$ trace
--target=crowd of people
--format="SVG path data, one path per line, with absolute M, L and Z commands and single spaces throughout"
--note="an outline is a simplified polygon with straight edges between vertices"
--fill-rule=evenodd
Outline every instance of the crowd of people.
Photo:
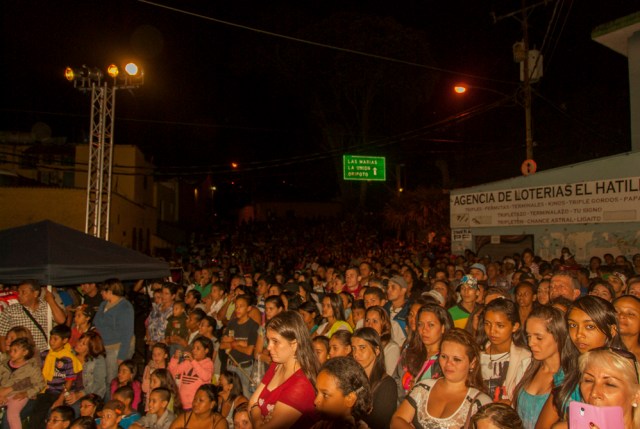
M 258 235 L 248 244 L 241 234 L 186 254 L 172 281 L 152 280 L 126 284 L 116 279 L 51 291 L 30 280 L 17 285 L 18 301 L 0 313 L 0 403 L 3 407 L 2 428 L 234 428 L 517 428 L 538 429 L 570 427 L 575 403 L 583 408 L 612 406 L 620 409 L 619 428 L 640 428 L 640 376 L 640 255 L 592 257 L 587 267 L 579 265 L 566 247 L 559 258 L 544 262 L 529 249 L 494 261 L 470 252 L 452 257 L 445 243 L 432 237 L 421 247 L 396 247 L 361 233 L 344 248 L 329 239 L 319 249 L 309 245 L 326 230 L 320 227 L 303 232 L 286 233 L 282 226 L 271 230 L 276 244 Z M 341 224 L 333 228 L 359 231 L 355 225 Z M 604 422 L 590 421 L 594 428 Z

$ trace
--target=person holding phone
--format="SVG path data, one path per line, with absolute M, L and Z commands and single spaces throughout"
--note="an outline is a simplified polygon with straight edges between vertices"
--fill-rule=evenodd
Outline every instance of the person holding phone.
M 600 422 L 596 421 L 585 422 L 590 427 L 603 429 L 607 428 L 634 429 L 640 427 L 640 411 L 638 407 L 640 403 L 640 387 L 638 363 L 633 353 L 621 349 L 606 347 L 602 347 L 588 352 L 582 355 L 579 360 L 579 365 L 581 376 L 579 385 L 581 394 L 586 403 L 592 405 L 600 407 L 622 407 L 622 422 L 613 422 L 608 416 Z M 580 418 L 580 413 L 570 415 L 570 427 L 587 427 L 573 421 Z

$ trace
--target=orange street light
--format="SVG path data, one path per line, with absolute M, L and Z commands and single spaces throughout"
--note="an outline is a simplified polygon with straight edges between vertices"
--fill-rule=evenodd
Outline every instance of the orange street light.
M 466 92 L 467 91 L 467 87 L 466 86 L 462 84 L 457 84 L 459 85 L 454 86 L 454 91 L 459 94 L 462 94 Z

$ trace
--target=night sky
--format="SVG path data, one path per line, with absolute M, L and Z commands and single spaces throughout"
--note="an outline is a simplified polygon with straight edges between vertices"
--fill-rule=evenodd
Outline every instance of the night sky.
M 518 175 L 525 156 L 523 107 L 509 100 L 496 107 L 487 107 L 518 90 L 518 65 L 513 62 L 511 46 L 522 37 L 520 22 L 513 18 L 492 20 L 520 9 L 521 1 L 301 1 L 275 1 L 237 0 L 230 2 L 160 0 L 156 3 L 201 15 L 197 17 L 138 1 L 9 1 L 2 8 L 3 56 L 0 130 L 29 132 L 36 123 L 47 123 L 54 137 L 66 137 L 69 142 L 87 141 L 90 99 L 73 88 L 62 76 L 66 65 L 106 67 L 109 63 L 136 59 L 144 66 L 146 85 L 132 92 L 122 91 L 117 95 L 115 143 L 138 145 L 158 167 L 159 177 L 175 177 L 194 182 L 208 176 L 220 186 L 242 185 L 251 197 L 281 197 L 332 198 L 339 192 L 336 168 L 343 144 L 348 152 L 388 157 L 387 190 L 395 186 L 395 165 L 402 164 L 405 187 L 443 186 L 443 178 L 435 166 L 447 163 L 452 187 L 466 186 Z M 635 11 L 630 1 L 556 1 L 535 8 L 529 15 L 531 47 L 543 47 L 545 75 L 534 87 L 534 155 L 540 170 L 630 150 L 627 59 L 590 40 L 593 27 Z M 297 42 L 225 24 L 215 20 L 425 66 L 410 65 Z M 450 89 L 460 80 L 483 88 L 458 97 Z M 367 99 L 369 110 L 352 109 Z M 340 141 L 337 147 L 329 145 L 327 136 Z M 239 163 L 237 171 L 231 171 L 230 162 Z

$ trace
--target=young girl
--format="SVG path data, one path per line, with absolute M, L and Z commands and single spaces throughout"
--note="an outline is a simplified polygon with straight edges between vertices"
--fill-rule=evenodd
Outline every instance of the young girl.
M 553 384 L 553 376 L 564 367 L 565 371 L 574 364 L 577 359 L 577 353 L 566 352 L 565 346 L 570 342 L 567 329 L 562 312 L 550 306 L 541 306 L 533 309 L 525 325 L 526 335 L 533 359 L 515 390 L 513 395 L 514 401 L 514 406 L 523 422 L 524 428 L 529 429 L 534 429 L 542 408 L 550 394 Z
M 150 387 L 151 391 L 156 388 L 162 387 L 168 389 L 171 393 L 171 398 L 167 408 L 177 415 L 183 410 L 178 388 L 174 378 L 168 369 L 162 369 L 162 368 L 154 371 L 150 378 Z
M 145 367 L 142 379 L 141 389 L 145 396 L 145 411 L 148 411 L 148 406 L 149 394 L 151 390 L 151 376 L 155 370 L 167 367 L 167 363 L 169 356 L 169 349 L 167 345 L 163 343 L 155 343 L 151 349 L 151 359 Z
M 134 392 L 134 398 L 131 405 L 132 409 L 137 409 L 141 399 L 141 383 L 135 379 L 136 373 L 137 372 L 135 363 L 131 360 L 125 360 L 119 365 L 117 377 L 111 381 L 110 392 L 112 397 L 116 390 L 120 387 L 130 385 Z
M 482 379 L 486 390 L 495 402 L 504 401 L 511 401 L 514 389 L 522 377 L 531 360 L 531 354 L 525 347 L 519 320 L 519 314 L 514 301 L 502 298 L 498 298 L 486 305 L 484 312 L 484 328 L 481 332 L 478 343 L 484 346 L 481 356 Z
M 71 331 L 71 336 L 69 343 L 73 349 L 76 345 L 82 334 L 91 330 L 96 330 L 92 323 L 92 320 L 95 313 L 91 307 L 87 304 L 83 304 L 76 307 L 74 314 L 74 322 Z
M 307 301 L 302 304 L 298 309 L 298 311 L 303 318 L 304 322 L 308 329 L 310 334 L 313 335 L 317 329 L 321 321 L 321 317 L 319 313 L 318 307 L 316 303 L 312 301 Z
M 0 364 L 9 360 L 9 356 L 8 352 L 13 341 L 18 338 L 26 338 L 34 347 L 34 355 L 39 363 L 40 361 L 40 352 L 37 348 L 31 332 L 24 327 L 20 326 L 17 326 L 9 329 L 5 338 L 5 348 L 7 352 L 0 353 Z
M 347 357 L 338 357 L 330 360 L 322 367 L 317 377 L 316 385 L 317 393 L 315 401 L 316 410 L 322 414 L 323 419 L 312 426 L 313 429 L 339 429 L 344 428 L 355 429 L 368 427 L 361 419 L 368 414 L 372 404 L 372 397 L 368 379 L 364 369 L 352 359 Z
M 39 364 L 34 357 L 35 353 L 35 345 L 25 338 L 19 338 L 12 341 L 9 351 L 10 360 L 1 365 L 0 370 L 0 403 L 7 405 L 7 420 L 11 428 L 22 429 L 20 413 L 30 398 L 34 398 L 45 386 L 45 382 Z
M 597 296 L 584 296 L 575 301 L 569 308 L 565 316 L 565 320 L 571 341 L 567 346 L 574 353 L 583 354 L 596 348 L 603 347 L 623 348 L 619 335 L 619 328 L 615 309 L 612 304 Z M 567 428 L 566 420 L 570 401 L 582 401 L 579 390 L 580 372 L 574 358 L 573 364 L 567 369 L 563 368 L 554 375 L 554 387 L 540 414 L 536 428 L 543 429 L 554 427 L 554 429 Z
M 328 293 L 323 297 L 322 304 L 322 315 L 325 320 L 323 324 L 319 326 L 314 335 L 316 336 L 323 335 L 327 336 L 329 338 L 338 330 L 347 330 L 351 332 L 353 331 L 350 325 L 346 322 L 346 318 L 342 301 L 339 295 L 335 293 Z
M 365 327 L 372 327 L 379 335 L 381 340 L 384 353 L 385 363 L 385 368 L 388 375 L 393 376 L 400 358 L 400 347 L 391 337 L 391 322 L 387 312 L 381 306 L 372 306 L 366 310 Z
M 101 397 L 95 394 L 88 394 L 80 399 L 80 411 L 79 415 L 82 417 L 96 418 L 98 412 L 100 412 L 102 408 L 103 402 Z
M 329 358 L 334 358 L 339 357 L 350 356 L 352 351 L 350 342 L 352 334 L 349 331 L 343 330 L 336 332 L 329 341 Z
M 266 335 L 265 324 L 275 316 L 284 310 L 284 304 L 280 296 L 273 295 L 265 298 L 265 310 L 264 317 L 265 321 L 261 325 L 258 331 L 258 336 L 255 347 L 254 354 L 255 359 L 267 365 L 271 364 L 271 358 L 268 349 L 268 342 Z
M 352 317 L 354 324 L 354 329 L 358 329 L 364 326 L 365 315 L 366 311 L 363 299 L 358 299 L 353 302 L 352 309 Z
M 330 343 L 328 338 L 324 336 L 318 336 L 312 339 L 312 347 L 317 358 L 320 364 L 321 365 L 325 363 L 329 357 L 329 351 Z
M 358 330 L 353 334 L 351 342 L 355 361 L 362 366 L 368 378 L 371 387 L 373 406 L 371 413 L 364 417 L 367 424 L 373 429 L 389 428 L 389 423 L 397 405 L 397 386 L 393 378 L 387 375 L 385 368 L 384 352 L 381 339 L 377 331 L 370 327 L 366 327 Z
M 476 414 L 471 417 L 471 424 L 473 429 L 525 429 L 520 418 L 513 408 L 505 404 L 497 403 L 489 403 L 491 404 L 486 404 L 479 408 Z
M 212 362 L 213 345 L 211 341 L 205 337 L 199 336 L 192 343 L 191 351 L 182 351 L 178 350 L 171 359 L 168 368 L 171 373 L 178 382 L 180 398 L 185 410 L 191 410 L 194 396 L 200 386 L 211 382 L 213 374 L 213 360 Z
M 234 410 L 238 407 L 248 402 L 247 398 L 243 396 L 243 391 L 240 377 L 234 372 L 228 371 L 224 371 L 220 374 L 218 399 L 219 411 L 222 416 L 226 418 L 229 428 L 234 429 L 234 424 L 233 420 Z
M 239 406 L 234 410 L 233 414 L 233 429 L 254 429 L 249 415 L 247 402 Z M 230 425 L 229 428 L 232 428 Z

